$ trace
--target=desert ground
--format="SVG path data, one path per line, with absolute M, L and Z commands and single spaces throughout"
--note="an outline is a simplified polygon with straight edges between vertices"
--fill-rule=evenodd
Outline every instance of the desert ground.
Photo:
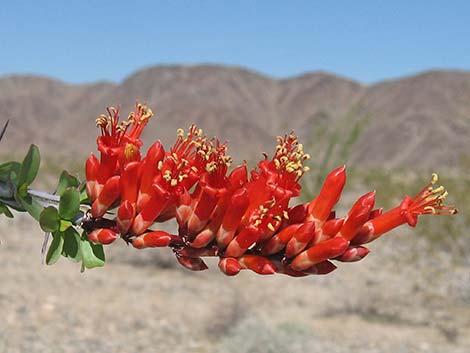
M 330 352 L 334 353 L 377 352 L 409 353 L 413 352 L 460 353 L 470 352 L 470 269 L 443 251 L 428 251 L 423 239 L 414 235 L 418 230 L 397 230 L 371 245 L 372 251 L 362 262 L 348 264 L 340 263 L 336 271 L 326 276 L 312 276 L 305 278 L 289 278 L 281 275 L 261 276 L 246 271 L 230 279 L 219 272 L 215 261 L 208 261 L 209 271 L 195 273 L 179 267 L 167 249 L 136 250 L 120 242 L 107 247 L 107 262 L 105 267 L 80 273 L 79 265 L 67 262 L 63 257 L 55 266 L 42 266 L 40 255 L 43 233 L 26 215 L 18 215 L 13 221 L 0 217 L 0 258 L 2 266 L 0 277 L 0 352 L 217 352 L 253 353 L 258 352 Z

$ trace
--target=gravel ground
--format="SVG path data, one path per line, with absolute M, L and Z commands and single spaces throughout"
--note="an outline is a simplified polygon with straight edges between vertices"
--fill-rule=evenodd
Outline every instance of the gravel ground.
M 330 275 L 295 279 L 282 276 L 263 277 L 246 272 L 230 279 L 220 274 L 214 261 L 209 261 L 210 270 L 200 273 L 193 273 L 179 268 L 165 249 L 137 251 L 122 244 L 109 246 L 107 253 L 109 261 L 104 268 L 79 273 L 79 266 L 62 259 L 51 268 L 40 263 L 41 231 L 27 218 L 21 215 L 14 222 L 0 217 L 0 259 L 3 267 L 0 276 L 0 352 L 235 352 L 239 353 L 272 352 L 327 352 L 331 353 L 370 352 L 409 353 L 413 352 L 470 353 L 470 268 L 456 266 L 454 260 L 444 253 L 429 253 L 420 239 L 407 232 L 396 232 L 373 244 L 371 253 L 364 261 L 353 264 L 340 264 L 339 269 Z

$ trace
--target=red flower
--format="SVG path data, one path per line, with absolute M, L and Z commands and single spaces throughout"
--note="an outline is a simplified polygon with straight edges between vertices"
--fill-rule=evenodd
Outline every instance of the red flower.
M 327 177 L 318 196 L 309 203 L 289 207 L 291 199 L 301 194 L 299 180 L 308 169 L 303 162 L 309 158 L 293 133 L 280 137 L 273 157 L 269 160 L 267 155 L 257 164 L 257 168 L 249 172 L 246 165 L 237 166 L 229 173 L 231 158 L 227 154 L 227 145 L 206 137 L 195 125 L 191 126 L 187 134 L 179 128 L 175 144 L 166 152 L 159 140 L 152 145 L 143 159 L 140 154 L 140 135 L 152 112 L 144 106 L 136 104 L 136 111 L 130 114 L 126 122 L 118 123 L 118 111 L 108 108 L 109 116 L 99 116 L 97 123 L 103 134 L 97 141 L 101 157 L 100 161 L 92 154 L 87 161 L 87 191 L 92 204 L 92 215 L 96 224 L 103 224 L 102 215 L 119 204 L 110 228 L 97 227 L 89 233 L 90 240 L 106 244 L 111 243 L 118 235 L 137 248 L 171 246 L 180 264 L 192 270 L 203 270 L 207 268 L 201 257 L 216 256 L 220 257 L 219 268 L 228 275 L 235 275 L 245 268 L 260 274 L 280 273 L 298 277 L 313 274 L 327 274 L 337 268 L 331 261 L 349 262 L 360 261 L 370 251 L 362 245 L 377 238 L 382 234 L 405 223 L 414 227 L 420 214 L 455 214 L 457 209 L 442 203 L 447 194 L 443 187 L 432 189 L 438 177 L 434 174 L 431 183 L 413 198 L 406 197 L 399 206 L 385 213 L 380 209 L 374 209 L 375 192 L 366 193 L 355 203 L 345 217 L 337 219 L 333 209 L 339 199 L 346 180 L 346 170 L 344 166 L 335 169 Z M 165 221 L 175 217 L 179 227 L 177 235 L 150 229 L 155 222 Z
M 142 143 L 139 139 L 143 129 L 147 123 L 149 118 L 153 116 L 152 111 L 144 105 L 136 104 L 135 111 L 129 114 L 127 121 L 119 122 L 119 113 L 118 109 L 112 107 L 108 108 L 108 115 L 102 115 L 96 119 L 96 125 L 100 127 L 102 136 L 97 138 L 97 145 L 101 155 L 100 162 L 92 153 L 86 162 L 87 193 L 90 200 L 94 202 L 102 191 L 106 183 L 114 176 L 119 175 L 129 162 L 140 161 L 140 148 Z M 108 206 L 95 206 L 100 209 Z M 94 214 L 95 217 L 101 214 Z
M 406 223 L 412 227 L 416 226 L 419 215 L 432 214 L 445 214 L 449 215 L 457 213 L 457 209 L 452 206 L 444 205 L 443 202 L 448 193 L 442 185 L 437 188 L 432 187 L 438 182 L 438 174 L 433 174 L 430 182 L 413 198 L 406 196 L 399 206 L 389 211 L 371 218 L 369 221 L 364 224 L 360 231 L 352 241 L 356 244 L 364 244 L 373 241 L 383 234 L 401 225 Z

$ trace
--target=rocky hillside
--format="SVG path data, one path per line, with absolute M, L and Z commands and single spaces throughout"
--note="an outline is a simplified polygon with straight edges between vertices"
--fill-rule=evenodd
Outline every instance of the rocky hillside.
M 124 116 L 136 100 L 148 103 L 158 115 L 150 124 L 144 136 L 148 144 L 157 138 L 169 144 L 174 140 L 176 128 L 198 123 L 208 135 L 215 135 L 230 142 L 232 155 L 238 160 L 255 158 L 265 152 L 272 152 L 275 136 L 294 129 L 309 146 L 316 127 L 320 125 L 343 126 L 365 116 L 369 119 L 358 140 L 353 146 L 352 160 L 356 164 L 371 166 L 435 168 L 445 166 L 459 168 L 463 160 L 468 159 L 470 148 L 470 72 L 436 71 L 368 86 L 330 74 L 318 72 L 283 80 L 276 80 L 245 69 L 220 66 L 158 66 L 136 72 L 119 84 L 102 82 L 88 85 L 71 85 L 44 77 L 22 76 L 9 76 L 0 78 L 0 120 L 11 119 L 11 125 L 1 147 L 1 154 L 22 155 L 31 141 L 38 144 L 45 155 L 63 154 L 73 156 L 78 160 L 94 150 L 94 141 L 98 132 L 94 127 L 94 118 L 102 112 L 107 105 L 121 105 Z M 314 158 L 316 151 L 309 151 Z

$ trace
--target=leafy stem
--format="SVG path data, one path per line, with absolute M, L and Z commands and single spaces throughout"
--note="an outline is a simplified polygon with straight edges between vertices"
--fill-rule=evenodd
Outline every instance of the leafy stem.
M 0 215 L 4 214 L 6 217 L 13 218 L 14 214 L 10 208 L 19 212 L 26 212 L 39 222 L 40 227 L 46 234 L 43 248 L 43 252 L 46 264 L 51 265 L 58 261 L 61 256 L 65 257 L 75 262 L 82 262 L 82 271 L 88 268 L 92 268 L 104 265 L 105 257 L 102 245 L 92 243 L 88 238 L 87 231 L 83 226 L 87 220 L 87 211 L 90 207 L 85 190 L 85 186 L 74 176 L 65 171 L 60 175 L 58 184 L 54 194 L 30 188 L 38 173 L 40 162 L 39 148 L 32 144 L 22 162 L 12 161 L 0 164 Z M 8 121 L 0 132 L 0 140 L 4 135 Z M 52 241 L 47 248 L 48 241 L 52 234 Z

